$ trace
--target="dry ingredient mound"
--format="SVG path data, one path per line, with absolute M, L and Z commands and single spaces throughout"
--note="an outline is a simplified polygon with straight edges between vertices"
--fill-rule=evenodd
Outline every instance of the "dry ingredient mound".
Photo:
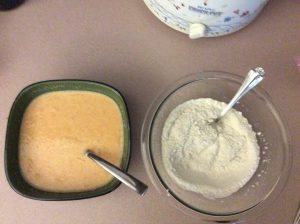
M 259 147 L 256 139 L 256 135 L 251 126 L 241 112 L 234 109 L 230 110 L 215 126 L 208 123 L 218 116 L 226 104 L 209 98 L 201 98 L 199 99 L 186 101 L 175 108 L 168 117 L 164 125 L 162 137 L 162 148 L 163 162 L 168 174 L 178 185 L 184 189 L 198 193 L 210 199 L 223 198 L 231 195 L 245 185 L 254 174 L 259 164 Z

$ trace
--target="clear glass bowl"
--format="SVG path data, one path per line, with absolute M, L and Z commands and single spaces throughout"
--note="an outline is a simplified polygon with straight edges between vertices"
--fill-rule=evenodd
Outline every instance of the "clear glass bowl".
M 173 181 L 167 173 L 163 164 L 161 148 L 161 137 L 163 126 L 170 112 L 178 105 L 190 99 L 203 98 L 211 98 L 228 103 L 243 82 L 243 78 L 232 74 L 221 72 L 202 72 L 202 73 L 188 76 L 176 82 L 165 90 L 156 100 L 151 106 L 145 118 L 142 130 L 142 153 L 145 166 L 148 174 L 153 184 L 163 197 L 173 205 L 186 213 L 202 217 L 204 221 L 231 221 L 235 222 L 244 221 L 254 216 L 256 216 L 274 200 L 284 188 L 288 178 L 292 160 L 291 159 L 292 153 L 290 147 L 290 139 L 285 124 L 265 91 L 257 87 L 241 99 L 240 103 L 235 106 L 236 109 L 242 112 L 252 126 L 257 135 L 258 143 L 260 147 L 260 162 L 257 171 L 247 184 L 237 192 L 226 198 L 213 200 L 208 199 L 199 194 L 188 191 L 181 188 Z

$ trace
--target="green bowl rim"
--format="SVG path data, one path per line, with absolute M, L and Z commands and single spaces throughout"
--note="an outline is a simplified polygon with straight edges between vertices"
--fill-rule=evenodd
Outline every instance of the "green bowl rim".
M 50 193 L 60 194 L 65 197 L 59 198 L 61 197 L 40 197 L 29 195 L 21 191 L 17 188 L 15 186 L 9 175 L 8 166 L 7 156 L 8 152 L 8 132 L 7 132 L 11 118 L 12 111 L 13 111 L 16 105 L 17 101 L 24 91 L 36 85 L 45 83 L 68 82 L 78 82 L 94 84 L 101 85 L 107 87 L 120 97 L 124 105 L 124 109 L 125 115 L 127 119 L 127 126 L 126 128 L 128 132 L 128 158 L 124 165 L 124 170 L 128 171 L 130 163 L 131 157 L 131 138 L 130 117 L 128 111 L 128 107 L 125 98 L 119 90 L 112 86 L 108 84 L 102 82 L 90 80 L 80 79 L 56 79 L 52 80 L 46 80 L 33 83 L 25 87 L 17 94 L 11 107 L 9 112 L 9 116 L 7 120 L 5 139 L 4 157 L 4 161 L 5 175 L 10 187 L 18 194 L 24 197 L 31 199 L 43 201 L 63 201 L 78 200 L 92 198 L 105 195 L 117 189 L 122 183 L 114 177 L 108 184 L 113 184 L 110 189 L 102 193 L 96 193 L 89 195 L 79 195 L 84 192 L 59 193 L 53 192 L 48 192 Z M 43 192 L 47 192 L 47 191 L 40 190 L 36 188 L 29 184 L 32 188 Z M 70 196 L 65 194 L 78 194 L 78 196 Z M 90 91 L 89 89 L 84 91 Z M 120 106 L 119 104 L 116 105 Z

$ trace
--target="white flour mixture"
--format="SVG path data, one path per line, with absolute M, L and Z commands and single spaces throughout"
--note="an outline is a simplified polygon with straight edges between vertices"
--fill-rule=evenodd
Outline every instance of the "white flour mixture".
M 211 125 L 207 123 L 217 117 L 226 104 L 209 98 L 202 98 L 195 100 L 190 100 L 178 106 L 171 112 L 164 125 L 162 137 L 162 152 L 164 165 L 168 173 L 178 185 L 187 190 L 199 193 L 210 199 L 227 197 L 237 191 L 246 184 L 256 171 L 259 161 L 259 147 L 256 139 L 256 135 L 245 117 L 239 112 L 233 109 L 226 114 L 216 125 Z

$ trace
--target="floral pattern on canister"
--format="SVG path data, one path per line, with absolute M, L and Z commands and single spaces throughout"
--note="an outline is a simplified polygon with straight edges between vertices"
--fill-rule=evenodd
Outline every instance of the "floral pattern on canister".
M 163 22 L 173 28 L 184 33 L 189 34 L 190 24 L 200 23 L 205 25 L 205 37 L 211 37 L 225 35 L 236 31 L 246 26 L 255 19 L 255 18 L 263 8 L 268 1 L 269 0 L 238 0 L 240 1 L 232 0 L 160 0 L 144 0 L 149 9 Z

